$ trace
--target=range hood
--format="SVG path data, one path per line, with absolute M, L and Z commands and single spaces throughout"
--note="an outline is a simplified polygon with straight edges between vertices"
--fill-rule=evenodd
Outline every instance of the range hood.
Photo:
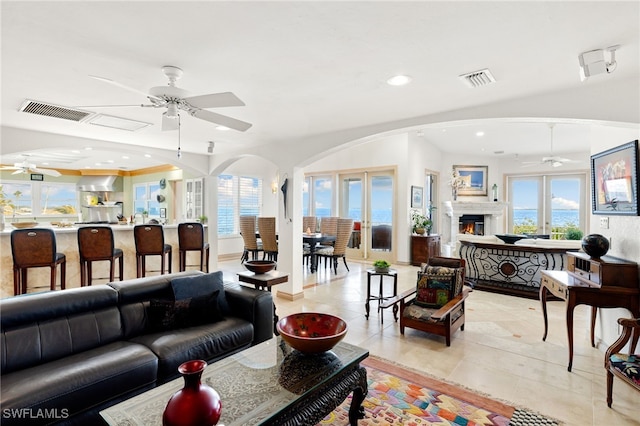
M 103 175 L 99 176 L 82 176 L 77 184 L 77 188 L 79 191 L 98 192 L 123 192 L 123 179 L 121 176 L 107 175 Z

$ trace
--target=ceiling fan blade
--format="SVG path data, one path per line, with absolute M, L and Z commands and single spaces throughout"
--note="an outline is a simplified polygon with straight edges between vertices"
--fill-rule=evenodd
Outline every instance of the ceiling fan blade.
M 151 95 L 150 94 L 134 88 L 125 85 L 110 79 L 103 77 L 91 75 L 88 76 L 90 77 L 103 82 L 114 85 L 114 86 L 122 88 L 142 95 L 150 99 L 155 99 L 160 101 L 161 99 Z
M 178 128 L 178 120 L 176 116 L 176 118 L 172 118 L 168 117 L 166 111 L 162 116 L 162 129 L 160 130 L 164 131 L 177 130 Z
M 241 106 L 245 106 L 244 102 L 231 92 L 223 92 L 225 93 L 220 93 L 188 97 L 183 100 L 192 106 L 198 108 L 211 108 L 222 107 Z
M 19 174 L 26 173 L 26 170 L 21 168 L 19 169 L 18 169 L 11 174 L 14 175 Z
M 252 125 L 252 124 L 235 119 L 209 111 L 199 109 L 190 111 L 190 114 L 195 117 L 220 125 L 224 126 L 240 131 L 245 131 L 249 129 Z
M 3 166 L 5 167 L 1 167 L 0 170 L 22 170 L 22 167 L 10 166 Z
M 54 177 L 58 177 L 62 174 L 61 173 L 55 170 L 51 169 L 41 169 L 33 167 L 30 170 L 35 173 L 43 174 L 48 175 Z
M 148 106 L 150 107 L 155 105 L 132 104 L 128 104 L 126 105 L 84 105 L 74 106 L 74 108 L 102 108 L 121 107 L 143 107 Z

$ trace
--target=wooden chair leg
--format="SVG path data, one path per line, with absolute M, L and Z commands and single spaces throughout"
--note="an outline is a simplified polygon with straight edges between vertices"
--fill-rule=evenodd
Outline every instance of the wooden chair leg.
M 56 284 L 57 268 L 55 263 L 53 263 L 50 268 L 50 290 L 53 291 L 56 289 Z
M 66 260 L 61 263 L 61 288 L 63 291 L 66 287 Z
M 86 278 L 87 280 L 86 285 L 89 286 L 92 284 L 92 263 L 93 262 L 89 261 L 87 263 L 86 269 L 87 268 Z
M 613 378 L 614 378 L 613 373 L 607 370 L 607 404 L 610 409 L 612 405 L 612 398 Z
M 124 275 L 124 255 L 123 255 L 119 257 L 119 280 L 122 281 L 123 281 Z
M 21 294 L 20 292 L 21 288 L 20 283 L 20 273 L 18 268 L 14 267 L 13 269 L 14 285 L 14 296 Z
M 168 273 L 171 274 L 172 272 L 172 253 L 171 249 L 168 253 Z
M 343 261 L 345 266 L 348 272 L 349 271 L 350 271 L 347 264 L 346 257 L 343 257 Z

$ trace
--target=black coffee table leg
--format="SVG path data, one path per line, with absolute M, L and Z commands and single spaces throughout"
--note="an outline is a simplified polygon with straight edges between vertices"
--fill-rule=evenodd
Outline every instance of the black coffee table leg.
M 349 421 L 351 426 L 358 426 L 358 419 L 361 419 L 365 417 L 364 409 L 362 404 L 368 392 L 367 374 L 365 367 L 359 367 L 358 370 L 359 375 L 357 384 L 353 391 L 352 399 L 349 411 Z

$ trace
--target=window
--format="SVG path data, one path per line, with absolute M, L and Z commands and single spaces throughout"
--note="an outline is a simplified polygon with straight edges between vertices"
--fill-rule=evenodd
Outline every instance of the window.
M 567 239 L 567 231 L 574 230 L 584 231 L 586 227 L 586 214 L 585 210 L 586 200 L 585 191 L 586 176 L 582 174 L 555 174 L 553 175 L 518 176 L 508 176 L 509 226 L 509 231 L 518 234 L 548 234 L 553 239 Z
M 305 178 L 303 189 L 303 216 L 329 217 L 333 215 L 333 201 L 332 176 L 309 176 Z
M 0 187 L 0 205 L 2 205 L 4 215 L 9 216 L 36 216 L 77 217 L 78 209 L 78 195 L 75 184 L 69 183 L 61 183 L 12 181 L 5 181 Z
M 135 214 L 144 214 L 145 211 L 150 218 L 160 218 L 160 206 L 156 196 L 160 195 L 160 186 L 158 182 L 149 182 L 147 183 L 135 184 L 133 187 L 134 200 L 133 201 Z
M 262 179 L 250 177 L 241 177 L 230 175 L 220 175 L 218 178 L 218 235 L 230 235 L 239 234 L 239 227 L 238 218 L 242 215 L 250 215 L 261 216 L 262 207 Z

